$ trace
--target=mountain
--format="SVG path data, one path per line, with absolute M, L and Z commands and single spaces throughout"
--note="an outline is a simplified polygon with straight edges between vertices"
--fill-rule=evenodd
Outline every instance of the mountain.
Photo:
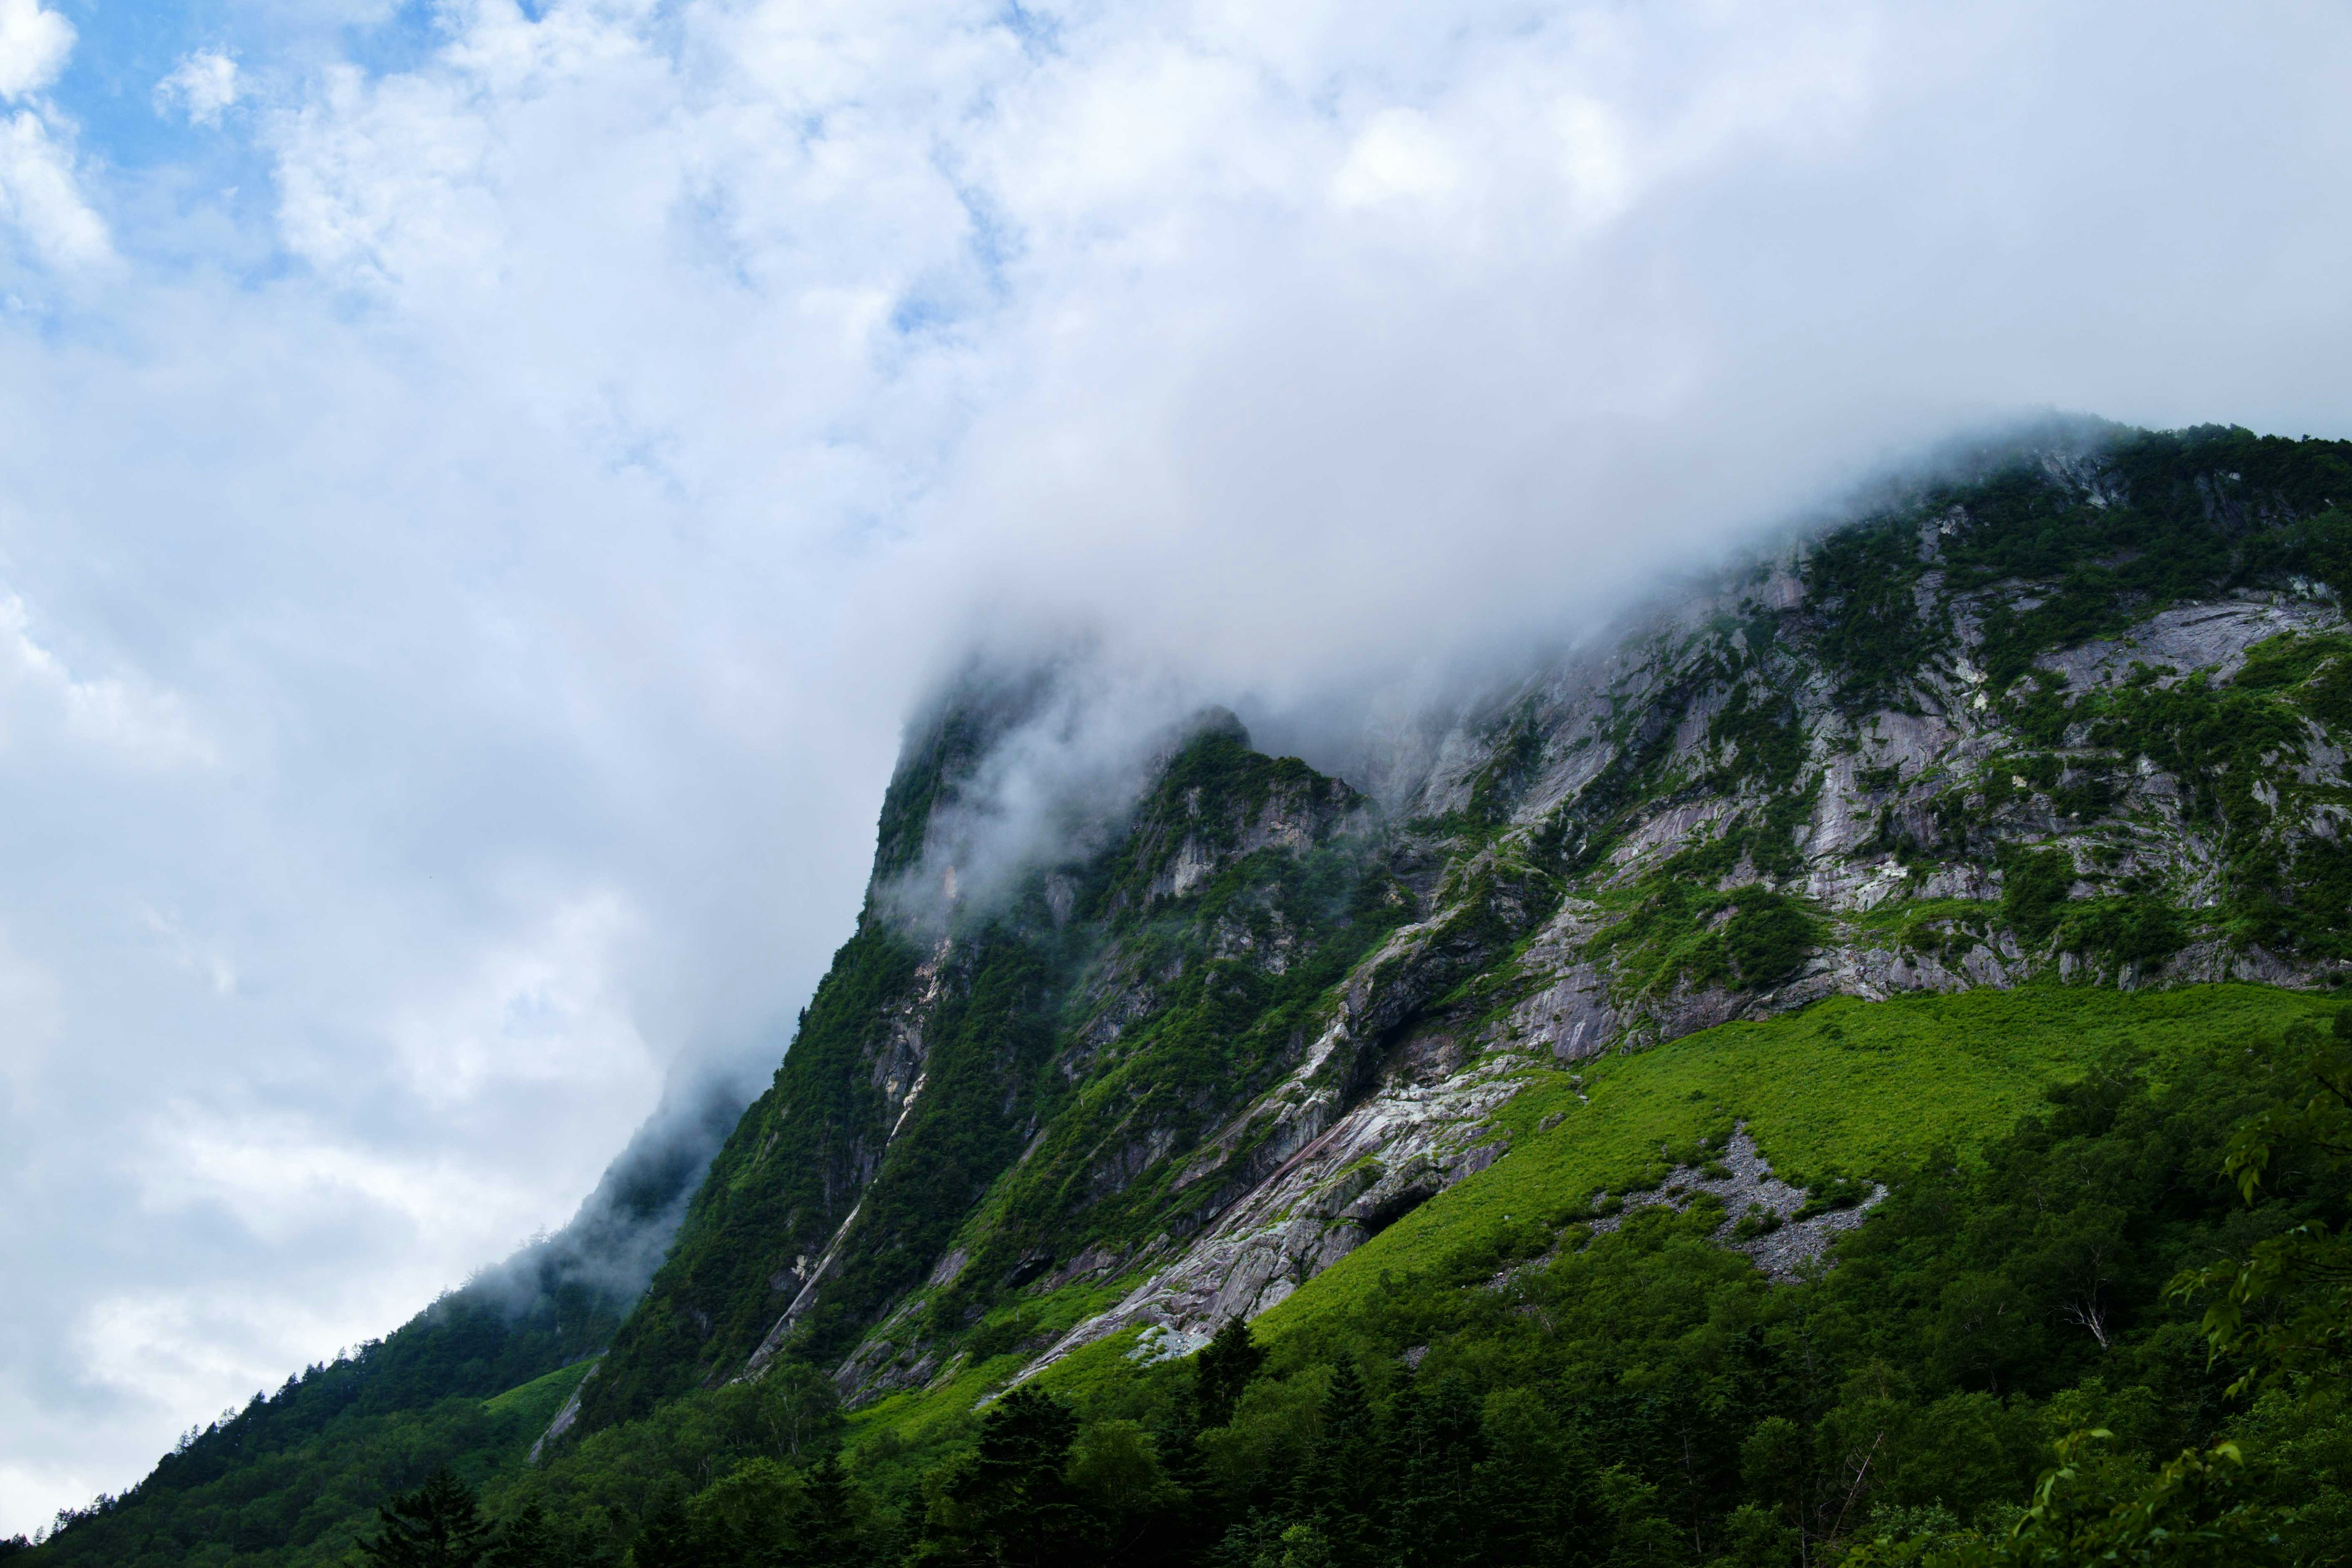
M 2352 717 L 2352 640 L 2328 588 L 2352 479 L 2344 449 L 2206 432 L 2042 457 L 1810 542 L 1397 740 L 1371 766 L 1379 795 L 1255 752 L 1230 715 L 1206 716 L 1099 851 L 1034 868 L 1000 905 L 957 907 L 936 932 L 893 916 L 892 889 L 910 875 L 948 883 L 960 868 L 930 846 L 995 747 L 1020 732 L 1044 682 L 956 692 L 914 735 L 888 794 L 866 914 L 815 996 L 792 1054 L 722 1150 L 668 1260 L 579 1404 L 590 1430 L 788 1352 L 828 1367 L 850 1405 L 923 1384 L 1003 1342 L 1053 1357 L 1131 1324 L 1195 1345 L 1229 1315 L 1260 1313 L 1414 1205 L 1499 1157 L 1494 1116 L 1530 1062 L 1570 1062 L 1846 996 L 2017 987 L 2043 975 L 2138 987 L 2232 979 L 2310 986 L 2352 957 L 2352 855 L 2338 842 Z M 1119 1303 L 1066 1325 L 1062 1305 L 1117 1283 Z
M 354 1530 L 390 1489 L 411 1485 L 443 1458 L 525 1450 L 547 1425 L 616 1330 L 662 1255 L 710 1157 L 741 1105 L 721 1089 L 704 1084 L 658 1106 L 568 1225 L 446 1294 L 383 1338 L 290 1376 L 275 1393 L 257 1392 L 244 1408 L 190 1434 L 137 1487 L 61 1518 L 42 1558 L 101 1563 L 340 1561 Z
M 2188 1306 L 2158 1300 L 2169 1271 L 2252 1246 L 2219 1161 L 2234 1119 L 2286 1100 L 2352 961 L 2352 443 L 2071 426 L 1905 484 L 1553 659 L 1364 738 L 1332 773 L 1260 751 L 1234 714 L 1213 708 L 1137 739 L 1088 709 L 1081 658 L 966 670 L 916 719 L 885 799 L 866 903 L 777 1070 L 713 1155 L 651 1280 L 545 1428 L 446 1444 L 506 1511 L 533 1502 L 576 1531 L 575 1550 L 685 1563 L 695 1531 L 774 1530 L 782 1561 L 994 1560 L 1014 1438 L 1065 1455 L 1022 1487 L 1078 1487 L 1058 1540 L 1069 1561 L 1433 1562 L 1475 1537 L 1486 1561 L 1587 1560 L 1401 1520 L 1396 1498 L 1480 1498 L 1586 1531 L 1595 1562 L 1785 1562 L 1863 1541 L 1866 1510 L 2023 1498 L 2047 1424 L 2142 1396 L 2163 1406 L 2130 1440 L 2202 1442 L 2232 1416 Z M 1751 1319 L 1752 1350 L 1712 1352 L 1686 1412 L 1619 1352 L 1673 1367 L 1724 1313 Z M 2265 1197 L 2269 1216 L 2336 1215 L 2343 1195 L 2322 1163 Z M 1933 1458 L 1939 1400 L 1989 1425 L 1978 1470 Z M 65 1562 L 131 1514 L 180 1459 L 42 1550 Z M 194 1562 L 312 1562 L 265 1525 Z M 1871 1366 L 1884 1385 L 1867 1454 L 1842 1434 Z M 1844 1313 L 1796 1363 L 1770 1323 Z M 1972 1515 L 1888 1524 L 1894 1541 L 1959 1539 Z M 1784 1441 L 1810 1489 L 1780 1499 L 1767 1449 Z M 1542 1451 L 1557 1476 L 1508 1482 L 1494 1467 Z M 1358 1469 L 1388 1489 L 1355 1507 L 1332 1503 Z M 1585 1350 L 1522 1344 L 1532 1314 Z M 2089 1164 L 2048 1199 L 2058 1144 Z M 856 1484 L 814 1462 L 847 1437 Z M 1996 1352 L 1979 1321 L 2033 1325 Z M 1443 1452 L 1460 1486 L 1413 1468 Z

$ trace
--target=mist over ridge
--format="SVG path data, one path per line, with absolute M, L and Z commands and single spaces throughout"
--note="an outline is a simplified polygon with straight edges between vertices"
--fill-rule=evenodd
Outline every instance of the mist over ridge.
M 0 60 L 12 131 L 0 180 L 0 1245 L 38 1281 L 0 1315 L 0 1537 L 128 1485 L 192 1425 L 390 1327 L 529 1237 L 604 1224 L 597 1186 L 654 1107 L 755 1100 L 859 914 L 905 721 L 974 650 L 1007 668 L 1081 647 L 1059 713 L 997 761 L 941 849 L 983 888 L 1124 811 L 1163 727 L 1223 706 L 1265 748 L 1389 800 L 1410 793 L 1417 736 L 1632 614 L 1661 584 L 1739 560 L 1955 432 L 2054 406 L 2160 429 L 2218 417 L 2283 436 L 2352 432 L 2341 177 L 2352 153 L 2341 7 L 2289 5 L 2252 22 L 2174 4 L 1652 7 L 1144 5 L 464 4 L 368 9 L 101 7 L 20 0 Z M 670 1209 L 628 1205 L 614 1289 L 640 1277 Z M 713 1124 L 682 1108 L 639 1148 L 697 1169 Z
M 1230 647 L 1202 657 L 1153 640 L 1154 626 L 1122 624 L 1109 606 L 992 605 L 970 612 L 978 624 L 962 643 L 940 642 L 946 660 L 909 709 L 900 763 L 945 745 L 954 776 L 950 797 L 933 804 L 921 861 L 894 859 L 887 818 L 874 885 L 884 908 L 927 928 L 939 927 L 944 902 L 980 914 L 1044 865 L 1085 860 L 1103 849 L 1172 746 L 1212 714 L 1231 710 L 1259 750 L 1297 756 L 1364 791 L 1386 811 L 1407 813 L 1444 763 L 1436 749 L 1449 731 L 1497 712 L 1578 660 L 1602 654 L 1649 628 L 1687 630 L 1695 617 L 1755 597 L 1777 576 L 1787 594 L 1816 540 L 1859 519 L 1901 510 L 1932 488 L 1964 484 L 2018 463 L 2067 469 L 2141 432 L 2090 415 L 2027 414 L 1946 434 L 1910 452 L 1880 455 L 1779 515 L 1722 514 L 1696 531 L 1696 540 L 1587 563 L 1587 531 L 1568 523 L 1512 564 L 1536 584 L 1573 578 L 1577 586 L 1547 600 L 1522 584 L 1506 601 L 1484 600 L 1410 621 L 1413 636 L 1368 649 L 1349 637 L 1328 648 L 1284 642 L 1243 667 Z M 1563 518 L 1590 510 L 1577 497 L 1561 498 Z

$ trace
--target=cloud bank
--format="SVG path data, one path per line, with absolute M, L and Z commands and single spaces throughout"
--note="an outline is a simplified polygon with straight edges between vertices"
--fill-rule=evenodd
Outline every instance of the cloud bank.
M 0 1241 L 27 1282 L 0 1311 L 0 1531 L 133 1480 L 180 1430 L 412 1310 L 572 1210 L 667 1083 L 761 1079 L 856 904 L 902 715 L 964 649 L 1053 627 L 1180 699 L 1289 700 L 1577 628 L 1954 426 L 2054 406 L 2157 426 L 2224 417 L 2289 434 L 2352 432 L 2352 298 L 2343 289 L 2352 18 L 2317 3 L 2225 15 L 2190 5 L 1043 5 L 585 0 L 227 13 L 219 37 L 73 27 L 41 0 L 0 0 Z

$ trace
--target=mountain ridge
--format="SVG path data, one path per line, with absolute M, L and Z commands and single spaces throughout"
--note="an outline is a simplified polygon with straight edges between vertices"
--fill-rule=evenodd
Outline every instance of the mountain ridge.
M 1610 642 L 1488 694 L 1438 736 L 1420 773 L 1393 765 L 1386 810 L 1293 759 L 1250 764 L 1359 799 L 1350 879 L 1390 915 L 1325 994 L 1240 1069 L 1178 1110 L 1131 1093 L 1076 1170 L 1056 1170 L 1067 1244 L 1013 1243 L 980 1193 L 1017 1222 L 1029 1158 L 1055 1141 L 1062 1104 L 1085 1105 L 1105 1048 L 1179 1012 L 1149 967 L 1203 963 L 1267 980 L 1265 951 L 1325 935 L 1313 915 L 1256 931 L 1222 909 L 1181 931 L 1103 899 L 1119 857 L 1166 851 L 1164 777 L 1127 833 L 1032 872 L 998 911 L 971 913 L 901 971 L 885 1095 L 896 1130 L 928 1091 L 929 1012 L 1019 948 L 1030 957 L 1026 1044 L 997 1082 L 1013 1116 L 991 1173 L 916 1237 L 834 1193 L 822 1231 L 796 1229 L 782 1270 L 822 1270 L 844 1247 L 909 1251 L 898 1285 L 805 1341 L 855 1405 L 938 1379 L 986 1310 L 1032 1287 L 1129 1280 L 1120 1302 L 1040 1347 L 1032 1371 L 1100 1335 L 1145 1324 L 1189 1346 L 1225 1317 L 1263 1312 L 1406 1208 L 1495 1159 L 1486 1121 L 1528 1059 L 1574 1060 L 1822 1000 L 2092 976 L 2126 986 L 2235 978 L 2309 986 L 2346 965 L 2346 902 L 2304 896 L 2337 887 L 2344 756 L 2328 726 L 2352 648 L 2323 575 L 2342 562 L 2345 450 L 2210 430 L 2040 454 L 1794 544 Z M 990 748 L 948 739 L 1018 731 L 1021 709 L 950 701 L 892 782 L 895 802 L 954 800 Z M 1155 885 L 1181 903 L 1222 874 L 1245 901 L 1318 838 L 1185 837 L 1191 857 Z M 1181 788 L 1229 816 L 1246 805 L 1203 756 L 1244 742 L 1220 726 L 1170 764 L 1203 773 Z M 876 879 L 924 861 L 935 816 L 888 806 Z M 759 1339 L 761 1363 L 785 1351 L 829 1287 L 793 1271 L 793 1301 Z M 625 1334 L 583 1402 L 591 1427 L 627 1408 L 597 1396 L 638 1373 Z M 1108 1225 L 1096 1212 L 1156 1171 L 1161 1198 Z M 706 1380 L 751 1371 L 740 1344 L 704 1363 Z M 2210 731 L 2268 736 L 2254 767 Z M 1036 703 L 1049 676 L 1003 682 Z M 640 1316 L 668 1306 L 659 1277 Z
M 1843 1007 L 2044 987 L 2137 993 L 2235 983 L 2330 992 L 2352 968 L 2352 853 L 2343 843 L 2351 725 L 2352 447 L 2203 429 L 2077 437 L 1911 485 L 1571 650 L 1365 742 L 1357 784 L 1295 758 L 1265 755 L 1231 713 L 1211 709 L 1090 752 L 1075 655 L 1010 670 L 970 665 L 917 714 L 882 806 L 866 900 L 766 1091 L 740 1113 L 695 1187 L 659 1268 L 529 1452 L 554 1478 L 706 1396 L 821 1383 L 852 1413 L 973 1406 L 1025 1382 L 1118 1377 L 1195 1351 L 1223 1323 L 1360 1294 L 1351 1260 L 1494 1191 L 1549 1215 L 1523 1258 L 1553 1258 L 1597 1199 L 1556 1152 L 1612 1063 L 1750 1027 L 1800 1056 Z M 1646 1181 L 1721 1159 L 1734 1128 L 1702 1086 Z M 1078 759 L 1065 794 L 1008 807 L 1005 771 L 1034 752 Z M 1767 1162 L 1799 1189 L 1840 1174 L 1775 1148 Z

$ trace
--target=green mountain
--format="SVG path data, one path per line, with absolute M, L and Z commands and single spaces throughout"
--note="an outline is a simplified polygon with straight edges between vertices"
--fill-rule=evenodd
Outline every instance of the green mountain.
M 434 1371 L 451 1425 L 397 1441 L 304 1414 L 359 1373 L 322 1368 L 238 1418 L 300 1436 L 270 1447 L 223 1427 L 38 1548 L 36 1561 L 325 1563 L 373 1525 L 366 1506 L 451 1461 L 509 1525 L 512 1561 L 746 1562 L 1634 1563 L 1994 1560 L 2060 1436 L 2097 1427 L 2025 1528 L 2076 1532 L 2053 1562 L 2095 1561 L 2098 1531 L 2141 1530 L 2133 1561 L 2336 1561 L 2352 1531 L 2336 1478 L 2352 1457 L 2326 1331 L 2257 1405 L 2208 1353 L 2200 1296 L 2166 1284 L 2342 1225 L 2345 1194 L 2323 1111 L 2336 988 L 2352 969 L 2352 444 L 2069 427 L 1911 483 L 1471 700 L 1368 731 L 1337 776 L 1262 751 L 1222 709 L 1137 737 L 1072 660 L 965 672 L 916 720 L 885 801 L 866 902 L 767 1090 L 733 1123 L 634 1307 L 502 1318 L 505 1348 Z M 2284 1152 L 2251 1199 L 2221 1174 L 2234 1131 L 2264 1115 Z M 2248 1323 L 2305 1289 L 2289 1268 Z
M 124 1563 L 340 1562 L 357 1529 L 387 1494 L 413 1485 L 443 1460 L 521 1458 L 605 1346 L 657 1263 L 716 1146 L 740 1106 L 708 1089 L 658 1108 L 567 1226 L 445 1295 L 383 1339 L 292 1375 L 274 1394 L 258 1391 L 243 1409 L 190 1434 L 134 1489 L 60 1518 L 40 1560 Z

